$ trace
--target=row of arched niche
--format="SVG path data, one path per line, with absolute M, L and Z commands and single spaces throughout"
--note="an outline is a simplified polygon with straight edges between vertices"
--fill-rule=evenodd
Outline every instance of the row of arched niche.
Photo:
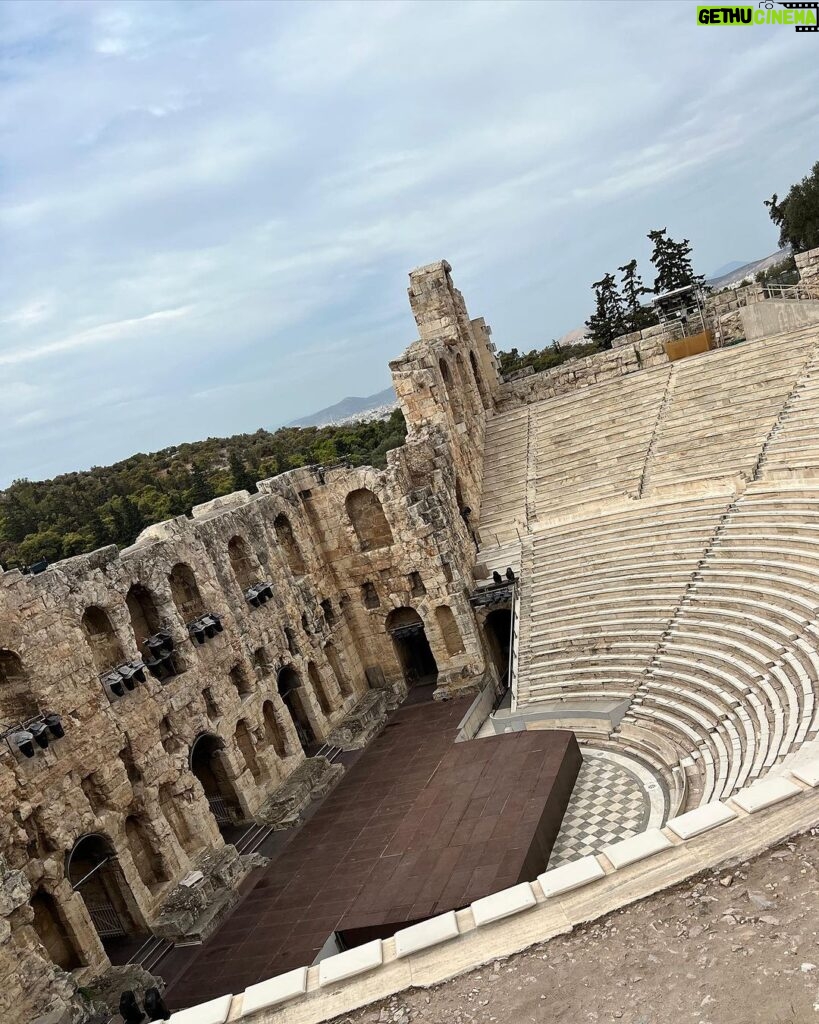
M 36 694 L 32 693 L 30 680 L 18 653 L 0 646 L 0 723 L 11 724 L 34 716 L 41 711 Z M 368 551 L 393 545 L 393 535 L 379 498 L 370 489 L 360 488 L 348 493 L 345 500 L 347 514 L 361 550 Z M 103 674 L 128 659 L 106 610 L 95 605 L 87 608 L 82 617 L 82 627 L 98 673 Z M 206 607 L 192 569 L 188 564 L 180 562 L 174 566 L 168 576 L 171 595 L 182 622 L 186 625 L 212 610 Z M 142 583 L 136 583 L 128 591 L 126 602 L 137 650 L 142 652 L 142 642 L 160 630 L 163 626 L 153 594 Z M 244 591 L 262 579 L 265 573 L 245 538 L 234 536 L 227 545 L 230 563 L 239 586 Z M 278 513 L 273 524 L 277 542 L 293 575 L 300 576 L 306 572 L 306 562 L 289 520 L 285 513 Z M 179 669 L 184 670 L 184 656 L 178 655 Z

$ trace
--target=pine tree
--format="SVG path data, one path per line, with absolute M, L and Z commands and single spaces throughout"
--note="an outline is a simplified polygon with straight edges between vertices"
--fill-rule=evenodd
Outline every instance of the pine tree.
M 254 493 L 256 481 L 253 474 L 249 470 L 246 465 L 237 452 L 231 451 L 229 458 L 229 466 L 234 490 L 238 491 L 245 490 Z
M 627 326 L 623 311 L 622 299 L 617 289 L 616 279 L 613 274 L 607 272 L 601 280 L 592 284 L 595 295 L 595 311 L 585 324 L 593 341 L 605 348 L 611 348 L 614 339 L 627 332 Z
M 780 203 L 777 193 L 764 202 L 772 221 L 780 228 L 779 246 L 790 245 L 795 254 L 819 246 L 819 161 L 817 161 L 808 175 L 792 186 Z
M 199 462 L 194 462 L 190 474 L 190 485 L 187 492 L 188 504 L 190 508 L 210 501 L 214 496 L 214 491 Z
M 653 289 L 655 294 L 663 294 L 691 284 L 701 285 L 705 280 L 702 275 L 695 275 L 690 257 L 692 250 L 688 239 L 677 242 L 667 236 L 667 227 L 648 232 L 648 237 L 654 246 L 651 259 L 656 271 L 656 275 Z
M 633 258 L 630 262 L 618 268 L 621 274 L 621 285 L 624 310 L 624 318 L 629 332 L 642 330 L 657 323 L 658 318 L 654 310 L 650 307 L 643 305 L 641 301 L 643 295 L 648 294 L 652 291 L 643 285 L 641 277 L 637 272 L 637 260 Z

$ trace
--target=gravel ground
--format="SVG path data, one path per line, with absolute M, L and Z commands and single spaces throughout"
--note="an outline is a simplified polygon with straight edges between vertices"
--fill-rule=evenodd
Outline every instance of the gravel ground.
M 336 1019 L 336 1024 L 529 1024 L 616 1022 L 635 1024 L 819 1024 L 819 827 L 748 862 L 721 872 L 711 872 L 518 955 L 499 960 L 435 988 L 411 990 L 360 1011 Z

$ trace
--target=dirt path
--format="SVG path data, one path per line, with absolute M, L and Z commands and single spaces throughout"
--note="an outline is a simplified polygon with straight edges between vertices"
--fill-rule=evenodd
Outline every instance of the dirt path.
M 653 897 L 581 929 L 428 990 L 412 990 L 361 1011 L 335 1019 L 337 1024 L 492 1024 L 582 1024 L 615 1021 L 625 1024 L 819 1024 L 819 827 L 737 868 L 707 875 Z

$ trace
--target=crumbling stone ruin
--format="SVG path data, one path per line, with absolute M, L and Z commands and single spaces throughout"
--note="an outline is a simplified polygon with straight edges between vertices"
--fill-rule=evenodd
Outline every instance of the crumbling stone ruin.
M 109 969 L 108 943 L 154 935 L 173 941 L 202 937 L 217 925 L 254 861 L 224 839 L 242 825 L 288 826 L 341 772 L 333 752 L 363 746 L 414 683 L 433 683 L 438 700 L 472 689 L 491 696 L 504 683 L 511 653 L 490 627 L 498 608 L 474 598 L 476 582 L 509 564 L 533 563 L 532 529 L 558 523 L 551 559 L 570 556 L 582 537 L 566 525 L 573 519 L 658 500 L 682 479 L 692 507 L 703 499 L 699 481 L 714 476 L 713 459 L 701 444 L 704 471 L 687 473 L 660 428 L 674 412 L 674 395 L 699 395 L 694 371 L 672 382 L 660 330 L 622 339 L 614 350 L 517 380 L 501 381 L 487 324 L 470 316 L 443 260 L 412 272 L 408 294 L 420 337 L 390 367 L 409 432 L 404 446 L 388 454 L 387 469 L 309 466 L 260 482 L 257 495 L 240 492 L 209 502 L 185 516 L 147 528 L 130 549 L 108 548 L 57 563 L 35 576 L 9 570 L 0 576 L 0 717 L 6 733 L 0 752 L 0 1019 L 29 1024 L 75 1024 L 92 1019 L 78 991 Z M 614 444 L 606 443 L 605 422 L 571 454 L 576 475 L 557 485 L 561 465 L 550 466 L 549 445 L 571 443 L 574 428 L 552 441 L 544 424 L 570 425 L 567 404 L 538 420 L 529 415 L 531 404 L 626 378 L 637 380 L 629 409 L 642 446 L 636 455 L 622 429 Z M 652 694 L 641 693 L 615 742 L 630 730 L 648 759 L 681 752 L 644 721 Z M 739 490 L 777 460 L 770 433 L 760 454 L 752 437 Z M 598 676 L 597 644 L 576 636 L 569 652 Z M 519 693 L 542 702 L 564 699 L 548 678 L 537 695 L 528 683 Z M 668 768 L 669 788 L 682 778 L 679 802 L 706 792 Z M 813 346 L 802 339 L 798 371 L 808 368 Z M 783 386 L 776 410 L 800 397 Z M 735 510 L 728 495 L 713 522 Z M 812 272 L 817 262 L 808 253 L 802 265 Z M 721 539 L 710 520 L 706 536 Z M 618 399 L 609 387 L 606 410 Z M 777 431 L 783 414 L 770 412 Z
M 339 767 L 323 756 L 332 746 L 360 746 L 419 675 L 429 674 L 441 698 L 482 681 L 489 670 L 467 597 L 475 550 L 467 508 L 478 508 L 481 483 L 480 447 L 486 415 L 500 382 L 484 322 L 471 320 L 443 262 L 414 272 L 409 294 L 421 339 L 391 366 L 409 431 L 406 445 L 389 454 L 387 470 L 306 467 L 260 482 L 257 495 L 241 492 L 214 500 L 182 517 L 148 528 L 127 551 L 111 547 L 52 565 L 38 576 L 9 571 L 0 576 L 0 719 L 8 733 L 0 751 L 2 898 L 0 902 L 0 1019 L 11 1021 L 62 1021 L 76 1018 L 75 982 L 84 983 L 106 970 L 108 938 L 156 933 L 172 938 L 195 932 L 215 902 L 226 904 L 248 867 L 219 831 L 227 823 L 290 822 Z

